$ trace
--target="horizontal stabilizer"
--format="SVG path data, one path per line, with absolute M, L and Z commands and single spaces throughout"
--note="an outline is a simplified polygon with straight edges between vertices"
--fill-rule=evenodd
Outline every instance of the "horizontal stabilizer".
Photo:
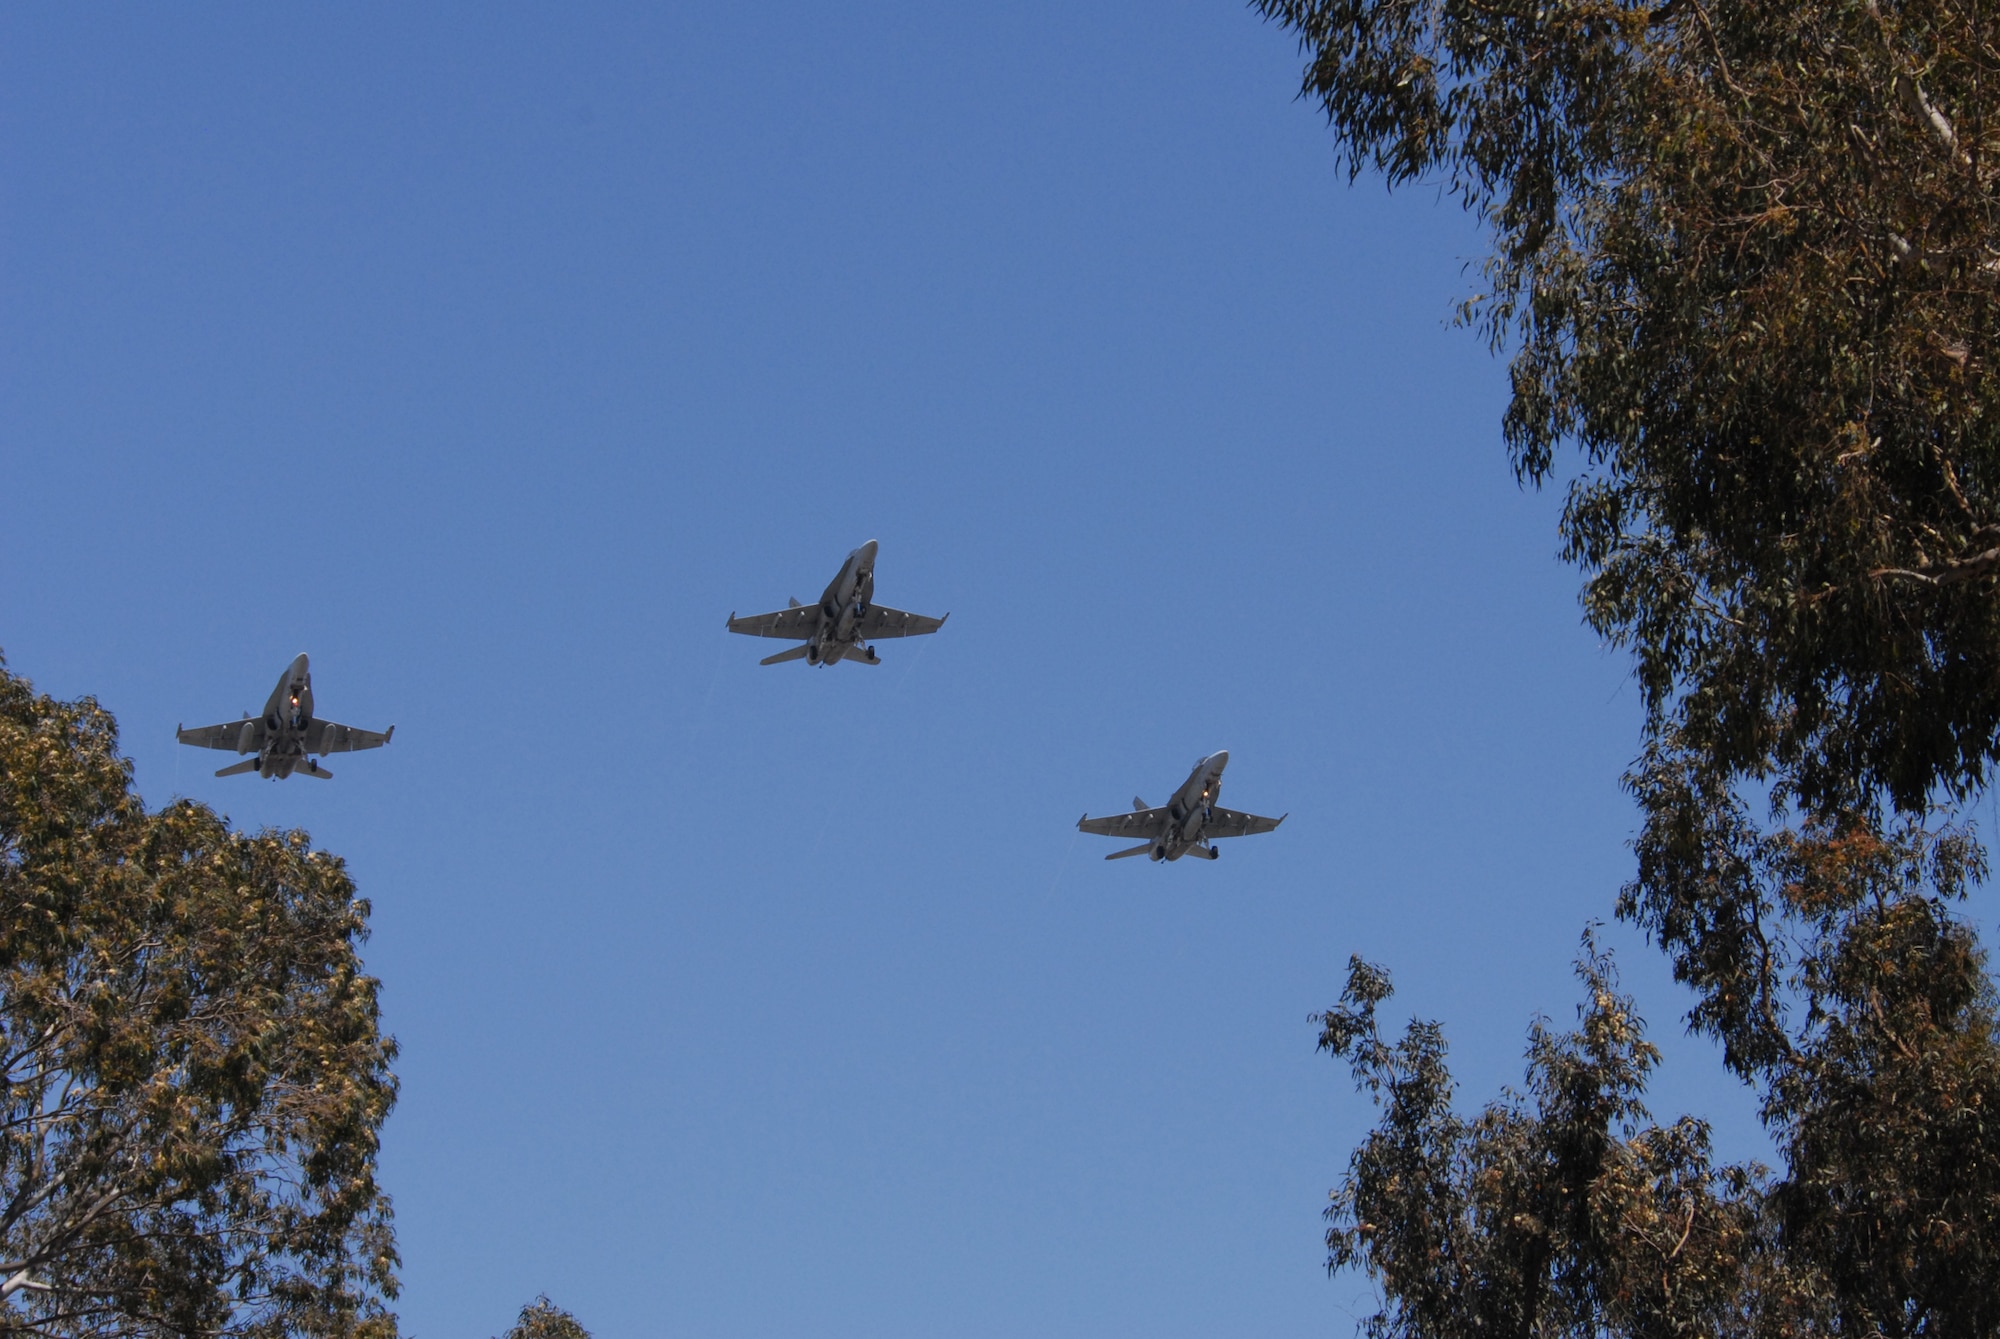
M 261 760 L 257 758 L 250 758 L 238 763 L 218 770 L 214 775 L 221 777 L 246 773 L 256 770 Z
M 856 647 L 843 657 L 843 663 L 853 663 L 871 665 L 877 665 L 881 663 L 879 656 L 872 648 L 862 647 Z
M 1150 841 L 1127 849 L 1112 853 L 1106 856 L 1105 860 L 1112 860 L 1150 853 L 1154 847 Z
M 1187 854 L 1212 860 L 1219 859 L 1219 851 L 1212 847 L 1195 846 L 1188 849 Z
M 294 775 L 309 775 L 324 779 L 331 779 L 333 774 L 325 768 L 315 759 L 309 758 L 295 765 Z
M 801 644 L 760 660 L 760 665 L 771 665 L 788 661 L 802 659 L 807 655 L 808 645 Z

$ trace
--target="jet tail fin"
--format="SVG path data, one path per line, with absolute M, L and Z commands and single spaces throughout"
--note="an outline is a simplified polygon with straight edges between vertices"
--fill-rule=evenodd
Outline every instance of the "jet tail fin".
M 795 597 L 791 597 L 788 602 L 788 609 L 795 609 L 803 607 L 801 603 Z
M 218 777 L 222 777 L 250 772 L 258 768 L 260 762 L 260 758 L 250 758 L 233 765 L 228 766 L 218 770 L 215 774 Z
M 1105 860 L 1112 860 L 1145 854 L 1149 853 L 1153 849 L 1153 845 L 1150 841 L 1127 849 L 1112 853 L 1106 856 Z
M 760 660 L 759 665 L 771 665 L 804 658 L 807 654 L 808 646 L 804 643 Z
M 1142 798 L 1135 796 L 1132 801 L 1135 811 L 1144 811 L 1151 808 Z

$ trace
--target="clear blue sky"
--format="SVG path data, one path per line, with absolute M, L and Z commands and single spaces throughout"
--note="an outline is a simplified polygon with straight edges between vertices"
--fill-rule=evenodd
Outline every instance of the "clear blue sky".
M 1396 1008 L 1445 1020 L 1469 1100 L 1514 1077 L 1531 1017 L 1570 1018 L 1575 941 L 1629 871 L 1630 807 L 1616 788 L 1639 722 L 1624 659 L 1579 626 L 1573 575 L 1554 560 L 1557 499 L 1516 488 L 1497 436 L 1503 369 L 1447 318 L 1481 240 L 1434 191 L 1344 185 L 1287 38 L 1229 0 L 1023 4 L 12 7 L 0 16 L 0 642 L 13 669 L 62 697 L 93 693 L 118 715 L 147 800 L 193 795 L 247 826 L 301 826 L 345 857 L 376 912 L 368 956 L 404 1057 L 383 1160 L 401 1231 L 405 1329 L 428 1339 L 492 1335 L 544 1290 L 605 1339 L 639 1336 L 1347 1335 L 1365 1290 L 1323 1277 L 1319 1209 L 1372 1112 L 1312 1042 L 1355 950 L 1394 970 Z M 757 667 L 770 645 L 724 634 L 724 618 L 814 597 L 851 547 L 874 536 L 882 602 L 953 618 L 936 638 L 885 645 L 882 668 Z M 335 782 L 222 780 L 171 731 L 252 710 L 302 649 L 327 716 L 399 732 L 387 751 L 334 760 Z M 1168 792 L 1198 755 L 1229 747 L 1228 804 L 1291 819 L 1209 864 L 1107 863 L 1074 820 Z M 1759 1151 L 1749 1100 L 1677 1026 L 1685 1001 L 1629 931 L 1611 933 L 1670 1060 L 1655 1107 L 1715 1115 L 1725 1153 Z

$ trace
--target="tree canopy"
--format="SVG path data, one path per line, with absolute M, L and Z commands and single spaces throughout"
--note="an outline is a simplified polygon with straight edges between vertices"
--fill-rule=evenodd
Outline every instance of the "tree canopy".
M 1972 0 L 1818 0 L 1727 6 L 1672 0 L 1254 0 L 1301 39 L 1305 91 L 1327 114 L 1350 174 L 1439 183 L 1490 225 L 1492 248 L 1462 316 L 1512 357 L 1502 433 L 1524 483 L 1565 483 L 1562 554 L 1583 570 L 1586 621 L 1632 653 L 1648 716 L 1628 785 L 1641 810 L 1636 869 L 1616 908 L 1661 947 L 1696 998 L 1688 1020 L 1756 1090 L 1786 1165 L 1775 1172 L 1712 1166 L 1699 1121 L 1652 1125 L 1639 1104 L 1654 1058 L 1601 956 L 1587 949 L 1582 1029 L 1532 1038 L 1528 1093 L 1466 1122 L 1452 1112 L 1441 1029 L 1418 1023 L 1394 1046 L 1373 1030 L 1387 975 L 1359 962 L 1321 1037 L 1384 1107 L 1335 1200 L 1330 1264 L 1370 1269 L 1385 1289 L 1378 1334 L 1497 1332 L 2000 1334 L 2000 1036 L 1984 951 L 1956 908 L 1987 860 L 1963 813 L 2000 756 L 2000 309 L 2000 239 L 1989 75 L 2000 74 L 2000 15 Z
M 555 1306 L 544 1293 L 522 1308 L 516 1323 L 500 1339 L 591 1339 L 590 1335 L 571 1314 Z
M 1752 1315 L 1796 1323 L 1818 1319 L 1817 1298 L 1773 1286 L 1761 1176 L 1754 1168 L 1712 1167 L 1707 1130 L 1697 1119 L 1652 1124 L 1640 1097 L 1658 1058 L 1629 999 L 1618 991 L 1610 963 L 1588 940 L 1577 968 L 1588 998 L 1571 1033 L 1537 1024 L 1530 1038 L 1527 1092 L 1490 1105 L 1470 1121 L 1456 1114 L 1442 1031 L 1435 1023 L 1414 1021 L 1394 1045 L 1380 1037 L 1375 1010 L 1393 994 L 1385 973 L 1355 958 L 1340 1005 L 1322 1016 L 1321 1046 L 1349 1062 L 1358 1084 L 1385 1107 L 1382 1124 L 1357 1151 L 1328 1215 L 1332 1265 L 1364 1265 L 1383 1280 L 1386 1307 L 1364 1326 L 1373 1339 L 1411 1339 L 1440 1335 L 1741 1334 Z
M 1920 810 L 1937 789 L 1962 795 L 1985 779 L 2000 722 L 2000 616 L 1991 578 L 2000 567 L 2000 383 L 1993 378 L 2000 272 L 1994 127 L 1986 115 L 2000 17 L 1974 0 L 1826 0 L 1710 7 L 1698 0 L 1257 0 L 1256 8 L 1298 32 L 1310 58 L 1303 88 L 1327 113 L 1350 172 L 1439 181 L 1492 225 L 1485 292 L 1467 302 L 1466 316 L 1514 351 L 1504 432 L 1522 479 L 1539 483 L 1571 470 L 1564 551 L 1588 573 L 1585 606 L 1592 624 L 1634 650 L 1656 728 L 1678 728 L 1714 764 L 1735 773 L 1776 774 L 1791 791 L 1824 809 L 1884 791 L 1900 809 Z
M 1394 1044 L 1379 1035 L 1375 1012 L 1392 994 L 1386 972 L 1355 958 L 1340 1003 L 1321 1017 L 1321 1047 L 1348 1062 L 1358 1085 L 1382 1106 L 1382 1121 L 1354 1154 L 1329 1211 L 1329 1268 L 1360 1267 L 1381 1282 L 1385 1306 L 1365 1327 L 1373 1339 L 1467 1334 L 1576 1336 L 1995 1335 L 2000 1325 L 2000 1147 L 1991 1113 L 2000 1105 L 2000 1049 L 1993 992 L 1970 934 L 1923 899 L 1901 898 L 1835 913 L 1799 976 L 1812 999 L 1758 1078 L 1786 1169 L 1714 1163 L 1707 1124 L 1692 1115 L 1656 1124 L 1643 1101 L 1657 1058 L 1638 1013 L 1589 935 L 1577 969 L 1586 994 L 1577 1030 L 1531 1029 L 1526 1089 L 1466 1119 L 1456 1113 L 1442 1027 L 1416 1020 Z M 1878 876 L 1900 877 L 1879 851 L 1850 853 L 1867 871 L 1817 869 L 1806 877 L 1845 903 Z
M 315 850 L 302 832 L 235 833 L 212 810 L 185 800 L 150 814 L 133 791 L 112 718 L 93 701 L 54 702 L 0 667 L 0 1330 L 77 1339 L 97 1335 L 349 1336 L 382 1339 L 394 1334 L 395 1252 L 388 1199 L 374 1181 L 379 1132 L 395 1098 L 394 1043 L 379 1032 L 376 984 L 357 958 L 369 915 L 339 859 Z

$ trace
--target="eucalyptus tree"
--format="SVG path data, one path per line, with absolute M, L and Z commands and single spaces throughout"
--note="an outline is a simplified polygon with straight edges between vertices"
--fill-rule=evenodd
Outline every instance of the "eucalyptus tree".
M 1434 179 L 1491 224 L 1492 249 L 1465 317 L 1513 351 L 1505 435 L 1522 479 L 1543 484 L 1573 464 L 1563 540 L 1588 575 L 1585 605 L 1593 625 L 1633 648 L 1656 726 L 1677 725 L 1715 765 L 1734 772 L 1776 771 L 1808 802 L 1843 805 L 1879 789 L 1905 810 L 1983 782 L 2000 724 L 2000 620 L 1991 580 L 2000 567 L 2000 385 L 1992 374 L 2000 323 L 2000 215 L 1994 196 L 2000 130 L 1989 117 L 2000 17 L 1974 0 L 1822 0 L 1714 7 L 1691 0 L 1258 0 L 1259 9 L 1297 31 L 1310 55 L 1304 90 L 1326 110 L 1350 174 L 1378 170 L 1392 183 Z
M 134 792 L 112 718 L 93 701 L 55 702 L 0 666 L 0 1331 L 55 1336 L 393 1336 L 396 1259 L 388 1200 L 375 1181 L 379 1132 L 395 1098 L 394 1043 L 379 1031 L 376 985 L 357 958 L 369 915 L 341 862 L 294 832 L 235 833 L 212 810 L 185 800 L 150 813 Z
M 1706 1126 L 1691 1117 L 1655 1124 L 1641 1099 L 1658 1057 L 1629 998 L 1618 990 L 1610 962 L 1588 942 L 1577 968 L 1588 995 L 1573 1031 L 1537 1024 L 1531 1031 L 1526 1091 L 1495 1101 L 1470 1118 L 1456 1111 L 1443 1031 L 1435 1022 L 1413 1021 L 1393 1044 L 1378 1030 L 1377 1009 L 1393 994 L 1386 972 L 1355 958 L 1339 1005 L 1320 1016 L 1322 1048 L 1347 1061 L 1358 1084 L 1382 1106 L 1383 1120 L 1356 1151 L 1328 1212 L 1330 1267 L 1365 1267 L 1383 1282 L 1384 1308 L 1363 1324 L 1371 1339 L 1420 1339 L 1441 1335 L 1544 1336 L 1715 1336 L 1812 1327 L 1825 1316 L 1821 1300 L 1774 1273 L 1770 1223 L 1759 1169 L 1713 1165 Z
M 1735 1323 L 1814 1314 L 1843 1333 L 2000 1333 L 2000 1136 L 1986 1115 L 2000 1098 L 1992 984 L 1976 936 L 1953 907 L 1985 868 L 1974 834 L 1952 820 L 1990 781 L 2000 742 L 2000 214 L 1995 208 L 2000 13 L 1973 0 L 1799 0 L 1783 5 L 1623 0 L 1256 0 L 1256 8 L 1296 32 L 1307 55 L 1303 92 L 1326 112 L 1349 174 L 1440 185 L 1490 227 L 1482 285 L 1460 314 L 1510 357 L 1510 399 L 1500 428 L 1523 482 L 1565 486 L 1562 552 L 1583 571 L 1586 621 L 1632 653 L 1647 709 L 1644 743 L 1627 781 L 1642 810 L 1637 869 L 1617 908 L 1658 942 L 1697 997 L 1690 1020 L 1758 1092 L 1786 1163 L 1767 1184 L 1741 1171 L 1739 1204 L 1758 1215 Z M 1382 1269 L 1392 1301 L 1444 1257 L 1380 1254 L 1366 1236 L 1337 1238 L 1334 1260 Z M 1637 1333 L 1679 1312 L 1617 1318 L 1594 1293 L 1596 1321 Z M 1612 1214 L 1565 1241 L 1624 1230 Z M 1465 1156 L 1499 1176 L 1476 1140 Z
M 554 1304 L 544 1293 L 522 1308 L 516 1323 L 500 1339 L 591 1339 L 590 1335 L 572 1315 Z

